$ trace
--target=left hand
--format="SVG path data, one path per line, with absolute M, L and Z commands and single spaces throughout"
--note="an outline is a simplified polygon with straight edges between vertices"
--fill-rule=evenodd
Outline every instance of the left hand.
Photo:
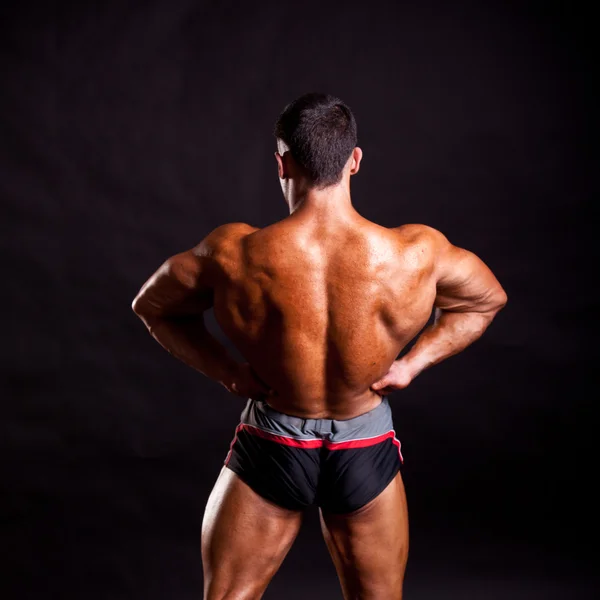
M 251 398 L 255 400 L 263 399 L 276 393 L 259 378 L 248 362 L 239 365 L 239 366 L 228 381 L 221 383 L 232 393 L 245 398 Z
M 410 384 L 413 378 L 413 375 L 407 364 L 400 359 L 393 362 L 387 373 L 381 378 L 370 386 L 370 389 L 381 396 L 386 396 L 395 390 L 404 389 Z

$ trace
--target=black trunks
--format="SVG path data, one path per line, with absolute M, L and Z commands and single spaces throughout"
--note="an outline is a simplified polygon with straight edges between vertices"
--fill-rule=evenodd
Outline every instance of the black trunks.
M 313 504 L 320 506 L 323 511 L 334 513 L 349 513 L 362 507 L 384 490 L 399 470 L 402 460 L 400 445 L 393 428 L 392 413 L 386 397 L 377 407 L 368 412 L 348 420 L 306 419 L 278 412 L 262 401 L 249 399 L 243 412 L 224 464 L 233 471 L 258 494 L 278 505 L 293 510 L 301 510 Z

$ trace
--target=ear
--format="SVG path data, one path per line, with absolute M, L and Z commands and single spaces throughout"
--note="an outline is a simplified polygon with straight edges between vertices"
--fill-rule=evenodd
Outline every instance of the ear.
M 275 156 L 278 166 L 278 175 L 280 179 L 286 179 L 287 177 L 286 171 L 284 165 L 284 161 L 282 155 L 278 152 L 274 152 Z
M 361 148 L 357 146 L 354 149 L 351 158 L 350 175 L 354 175 L 359 171 L 362 158 L 363 154 Z

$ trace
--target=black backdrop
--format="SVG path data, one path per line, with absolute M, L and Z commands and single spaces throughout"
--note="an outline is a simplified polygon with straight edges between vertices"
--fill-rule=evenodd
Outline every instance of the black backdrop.
M 391 397 L 398 435 L 402 439 L 411 524 L 411 551 L 405 588 L 408 599 L 591 598 L 590 508 L 591 396 L 584 386 L 592 364 L 583 344 L 588 320 L 596 308 L 593 286 L 584 280 L 595 272 L 587 256 L 593 244 L 591 213 L 594 115 L 591 94 L 589 16 L 570 5 L 418 3 L 251 3 L 160 0 L 153 2 L 19 3 L 1 12 L 0 172 L 3 326 L 2 364 L 0 585 L 10 598 L 189 599 L 201 597 L 200 528 L 205 503 L 228 447 L 244 401 L 171 358 L 146 332 L 129 307 L 139 287 L 164 259 L 199 242 L 211 229 L 224 222 L 245 221 L 260 227 L 285 216 L 273 155 L 272 123 L 285 104 L 305 91 L 325 91 L 341 97 L 355 110 L 364 157 L 361 173 L 353 179 L 353 200 L 360 214 L 387 226 L 420 221 L 441 229 L 452 242 L 476 252 L 490 265 L 507 291 L 510 302 L 482 339 L 462 354 L 422 374 L 408 389 Z M 313 512 L 264 598 L 342 598 Z

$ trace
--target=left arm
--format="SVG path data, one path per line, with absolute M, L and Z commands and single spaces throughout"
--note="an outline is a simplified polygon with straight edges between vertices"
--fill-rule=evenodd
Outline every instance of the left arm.
M 396 389 L 404 389 L 422 371 L 462 351 L 482 336 L 497 314 L 507 304 L 507 295 L 491 270 L 478 256 L 468 250 L 452 245 L 444 235 L 432 228 L 424 227 L 431 245 L 435 262 L 433 272 L 436 289 L 434 322 L 423 330 L 410 351 L 400 359 L 393 362 L 388 373 L 370 387 L 382 396 Z
M 225 386 L 229 391 L 245 397 L 264 395 L 269 391 L 255 375 L 247 363 L 239 364 L 227 350 L 207 329 L 204 318 L 204 312 L 211 307 L 213 302 L 212 271 L 214 267 L 212 260 L 211 235 L 193 249 L 175 255 L 165 261 L 143 286 L 133 301 L 132 308 L 144 323 L 153 337 L 171 354 L 186 364 Z

